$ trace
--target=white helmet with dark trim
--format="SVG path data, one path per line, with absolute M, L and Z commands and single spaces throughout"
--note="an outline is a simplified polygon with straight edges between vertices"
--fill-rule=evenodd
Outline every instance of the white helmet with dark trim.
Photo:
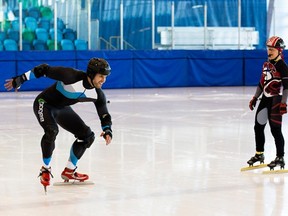
M 277 36 L 273 36 L 271 37 L 267 40 L 266 45 L 268 47 L 270 47 L 283 50 L 286 47 L 284 42 L 283 39 Z

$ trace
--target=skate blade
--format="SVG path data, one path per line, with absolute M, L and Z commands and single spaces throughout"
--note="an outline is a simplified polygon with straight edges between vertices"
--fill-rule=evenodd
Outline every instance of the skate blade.
M 44 190 L 46 196 L 47 194 L 47 186 L 44 186 Z
M 278 170 L 273 170 L 263 171 L 262 174 L 279 174 L 288 173 L 288 170 L 286 169 L 276 169 Z
M 267 164 L 261 164 L 257 165 L 251 166 L 241 168 L 241 173 L 243 171 L 247 171 L 252 170 L 259 169 L 267 167 Z
M 96 184 L 92 181 L 85 181 L 81 182 L 76 180 L 75 181 L 63 182 L 57 182 L 53 183 L 53 186 L 64 186 L 79 185 L 92 185 Z

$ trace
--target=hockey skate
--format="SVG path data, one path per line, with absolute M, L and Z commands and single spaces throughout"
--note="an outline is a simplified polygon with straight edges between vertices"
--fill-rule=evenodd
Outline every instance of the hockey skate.
M 51 167 L 49 168 L 45 168 L 43 165 L 40 170 L 39 176 L 37 177 L 40 177 L 40 182 L 44 187 L 45 194 L 47 191 L 47 186 L 51 185 L 50 184 L 50 175 L 53 179 L 53 176 L 51 172 Z
M 270 169 L 271 170 L 275 170 L 273 169 L 277 166 L 280 166 L 280 169 L 284 169 L 285 165 L 285 162 L 283 157 L 276 157 L 275 160 L 271 161 L 272 162 L 267 165 Z
M 75 172 L 76 168 L 73 170 L 74 169 L 70 169 L 66 167 L 62 173 L 61 176 L 64 181 L 65 182 L 69 182 L 69 180 L 74 180 L 75 182 L 75 180 L 80 182 L 84 182 L 84 181 L 89 179 L 89 176 L 87 174 L 83 174 Z

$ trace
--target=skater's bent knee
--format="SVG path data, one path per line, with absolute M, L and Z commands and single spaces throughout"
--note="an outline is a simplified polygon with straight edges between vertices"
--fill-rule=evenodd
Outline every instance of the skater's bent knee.
M 88 148 L 91 146 L 95 139 L 95 135 L 94 132 L 90 131 L 92 132 L 87 136 L 84 138 L 78 138 L 78 142 L 82 142 L 85 147 Z
M 55 140 L 57 135 L 58 135 L 59 130 L 58 127 L 56 127 L 51 125 L 49 126 L 45 129 L 45 135 L 51 139 L 54 139 Z
M 84 142 L 85 140 L 85 147 L 88 148 L 91 146 L 95 139 L 95 135 L 94 132 L 90 132 L 92 133 L 86 138 L 85 138 Z

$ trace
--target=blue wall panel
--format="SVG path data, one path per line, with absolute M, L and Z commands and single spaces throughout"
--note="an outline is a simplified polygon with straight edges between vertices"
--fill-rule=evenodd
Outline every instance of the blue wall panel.
M 245 60 L 244 65 L 244 69 L 245 85 L 249 86 L 258 84 L 262 71 L 262 66 L 264 61 L 267 60 L 267 52 L 262 50 L 256 50 L 252 51 L 245 51 L 245 55 L 244 60 Z
M 5 90 L 4 86 L 3 86 L 6 79 L 10 79 L 12 77 L 16 76 L 17 71 L 16 66 L 16 54 L 17 52 L 12 51 L 8 53 L 6 52 L 0 52 L 0 76 L 1 80 L 0 85 L 0 91 L 4 91 Z
M 17 59 L 16 64 L 17 71 L 16 72 L 18 75 L 23 73 L 40 64 L 46 63 L 52 66 L 59 66 L 76 67 L 76 59 L 75 52 L 73 51 L 61 51 L 63 52 L 53 51 L 47 52 L 35 51 L 31 52 L 27 51 L 23 51 L 21 52 L 17 52 L 16 59 Z M 28 81 L 30 82 L 26 84 L 21 86 L 21 90 L 24 91 L 41 90 L 46 88 L 56 81 L 46 78 L 40 78 L 40 80 L 34 80 Z
M 39 64 L 46 63 L 52 66 L 59 66 L 74 67 L 81 70 L 86 70 L 87 64 L 90 58 L 95 57 L 99 57 L 107 59 L 111 65 L 112 71 L 103 88 L 143 88 L 166 87 L 182 87 L 205 86 L 242 86 L 257 85 L 260 77 L 262 65 L 267 58 L 266 50 L 232 51 L 233 50 L 221 51 L 180 50 L 166 51 L 152 50 L 146 51 L 136 50 L 131 51 L 58 51 L 36 52 L 0 52 L 0 76 L 1 80 L 0 91 L 5 91 L 3 85 L 8 78 L 24 73 Z M 45 89 L 55 81 L 46 78 L 40 79 L 27 82 L 20 88 L 24 91 L 39 90 Z
M 243 69 L 242 60 L 232 60 L 234 61 L 220 59 L 214 60 L 205 61 L 201 60 L 191 60 L 189 61 L 193 79 L 192 85 L 195 86 L 239 86 L 244 85 L 243 77 L 242 73 Z
M 191 71 L 192 79 L 192 86 L 240 86 L 244 84 L 243 75 L 243 51 L 208 51 L 210 52 L 202 51 L 197 52 L 191 51 L 188 53 L 189 59 L 189 64 L 187 69 Z
M 135 88 L 158 87 L 165 87 L 170 86 L 177 87 L 190 86 L 191 82 L 189 70 L 187 68 L 187 51 L 180 50 L 172 51 L 150 51 L 139 51 L 134 53 L 134 69 L 133 67 L 135 81 L 134 86 Z
M 187 59 L 135 59 L 134 64 L 135 82 L 134 87 L 138 88 L 155 87 L 165 87 L 169 86 L 180 87 L 192 85 L 187 78 L 191 77 L 187 68 Z

